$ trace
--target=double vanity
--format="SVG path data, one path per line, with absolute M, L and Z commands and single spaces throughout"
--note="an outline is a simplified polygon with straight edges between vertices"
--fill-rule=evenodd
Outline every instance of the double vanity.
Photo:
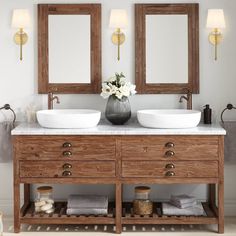
M 199 94 L 199 4 L 135 4 L 135 82 L 138 94 L 182 94 L 180 101 L 187 100 L 188 110 L 148 110 L 138 111 L 137 117 L 139 122 L 133 122 L 120 126 L 115 126 L 102 121 L 97 125 L 100 119 L 101 113 L 93 110 L 47 110 L 38 112 L 38 124 L 21 124 L 12 131 L 14 151 L 14 231 L 19 233 L 21 224 L 102 224 L 116 225 L 116 233 L 122 233 L 122 225 L 153 224 L 217 224 L 219 233 L 224 233 L 224 140 L 225 130 L 217 125 L 198 125 L 200 118 L 200 112 L 192 111 L 192 94 Z M 101 16 L 102 4 L 38 4 L 38 94 L 95 94 L 101 92 L 101 54 Z M 207 184 L 209 188 L 208 199 L 202 203 L 206 214 L 202 216 L 163 216 L 160 202 L 154 202 L 153 213 L 146 216 L 134 215 L 132 203 L 124 201 L 122 186 L 130 184 Z M 70 216 L 66 215 L 66 202 L 55 202 L 55 212 L 48 214 L 36 214 L 30 197 L 32 184 L 113 184 L 115 188 L 115 201 L 109 203 L 108 215 Z M 20 184 L 24 184 L 24 204 L 20 204 Z M 174 32 L 176 39 L 168 43 Z M 80 31 L 81 25 L 85 34 L 81 35 Z M 49 106 L 55 97 L 49 98 Z M 164 34 L 167 27 L 170 34 Z
M 199 125 L 193 128 L 169 129 L 156 129 L 144 128 L 134 121 L 122 126 L 115 126 L 102 121 L 96 127 L 80 129 L 52 129 L 44 128 L 36 124 L 21 124 L 12 131 L 14 147 L 14 225 L 15 232 L 20 232 L 20 224 L 107 224 L 116 225 L 116 233 L 121 233 L 123 225 L 136 224 L 217 224 L 219 233 L 224 233 L 224 154 L 223 156 L 225 130 L 216 125 Z M 153 214 L 146 216 L 134 215 L 132 204 L 123 200 L 122 186 L 127 184 L 207 184 L 209 188 L 208 200 L 203 203 L 206 216 L 172 216 L 168 217 L 162 214 L 161 204 L 155 201 Z M 30 198 L 30 184 L 55 184 L 115 184 L 115 202 L 110 202 L 108 215 L 92 216 L 66 216 L 66 202 L 55 202 L 55 212 L 51 214 L 36 214 Z M 20 184 L 24 184 L 24 205 L 20 207 Z M 216 201 L 216 191 L 219 195 Z

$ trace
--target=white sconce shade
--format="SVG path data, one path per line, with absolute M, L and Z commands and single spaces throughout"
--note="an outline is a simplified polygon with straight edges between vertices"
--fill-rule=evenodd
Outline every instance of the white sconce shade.
M 225 22 L 224 13 L 223 9 L 209 9 L 208 12 L 207 20 L 207 24 L 206 27 L 209 28 L 216 28 L 220 29 L 221 28 L 225 28 Z
M 30 26 L 30 15 L 28 10 L 26 9 L 16 9 L 13 11 L 12 24 L 12 28 L 26 28 Z
M 127 11 L 123 9 L 112 9 L 111 12 L 110 16 L 110 20 L 109 27 L 112 28 L 126 28 L 128 26 L 128 22 Z

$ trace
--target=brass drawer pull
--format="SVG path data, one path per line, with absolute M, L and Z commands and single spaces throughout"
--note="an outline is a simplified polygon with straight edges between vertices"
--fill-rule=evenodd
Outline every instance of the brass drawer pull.
M 64 171 L 62 174 L 62 176 L 71 176 L 73 174 L 69 171 Z
M 63 165 L 63 169 L 71 169 L 72 167 L 72 165 L 68 163 L 66 163 Z
M 169 177 L 174 176 L 175 176 L 175 173 L 172 171 L 167 171 L 165 175 Z
M 173 148 L 175 146 L 174 143 L 171 142 L 167 142 L 165 145 L 165 147 L 169 148 Z
M 63 156 L 67 156 L 68 157 L 72 155 L 72 152 L 70 151 L 64 151 L 63 154 Z
M 174 164 L 170 163 L 172 164 L 166 164 L 165 168 L 168 169 L 174 169 L 175 168 Z
M 67 148 L 72 147 L 72 144 L 69 142 L 65 142 L 62 146 L 64 147 L 62 148 Z
M 167 157 L 171 157 L 175 155 L 175 152 L 170 150 L 169 150 L 165 152 L 165 156 Z

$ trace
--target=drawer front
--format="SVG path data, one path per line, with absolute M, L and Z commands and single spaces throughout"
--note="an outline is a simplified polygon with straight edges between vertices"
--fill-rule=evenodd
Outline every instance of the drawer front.
M 75 178 L 86 177 L 97 177 L 95 178 L 104 177 L 116 177 L 115 165 L 115 161 L 72 161 L 68 162 L 58 161 L 20 161 L 19 165 L 20 173 L 20 177 L 23 178 L 66 178 L 70 177 L 72 178 L 77 177 Z
M 177 161 L 173 162 L 161 161 L 122 161 L 122 177 L 134 177 L 165 178 L 193 178 L 214 177 L 218 177 L 218 161 Z
M 129 137 L 122 137 L 122 147 L 121 154 L 123 160 L 185 160 L 218 160 L 218 137 L 214 136 L 158 136 L 133 136 Z
M 82 137 L 68 136 L 32 136 L 30 137 L 22 137 L 18 138 L 16 144 L 16 148 L 17 158 L 21 160 L 59 160 L 115 160 L 115 139 L 111 137 L 97 136 L 86 136 Z

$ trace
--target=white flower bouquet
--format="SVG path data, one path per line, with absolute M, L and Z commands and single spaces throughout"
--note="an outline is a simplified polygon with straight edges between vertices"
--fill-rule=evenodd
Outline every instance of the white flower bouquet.
M 127 81 L 123 73 L 121 71 L 120 75 L 119 73 L 115 73 L 115 76 L 112 77 L 108 80 L 104 82 L 103 81 L 101 96 L 106 99 L 107 98 L 112 95 L 118 99 L 120 100 L 124 97 L 128 97 L 135 94 L 136 92 L 135 87 L 136 89 L 136 86 Z

